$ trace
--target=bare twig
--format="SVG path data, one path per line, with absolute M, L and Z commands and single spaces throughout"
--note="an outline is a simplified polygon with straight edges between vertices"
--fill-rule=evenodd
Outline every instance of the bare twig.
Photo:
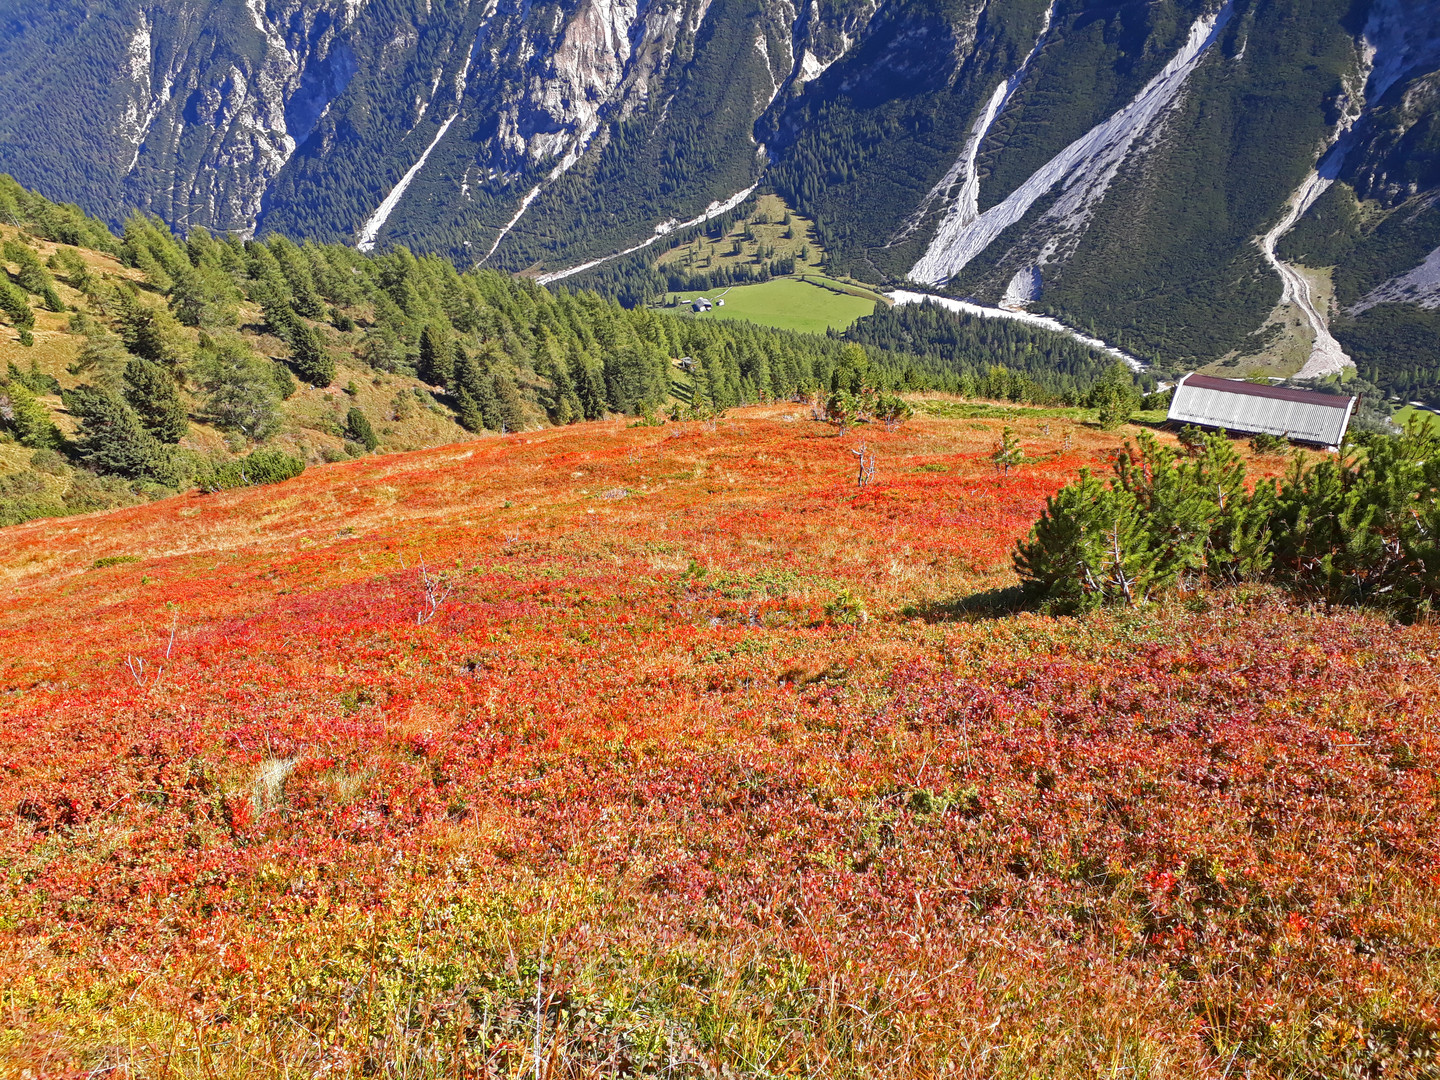
M 441 572 L 431 574 L 422 557 L 420 569 L 420 578 L 423 595 L 423 605 L 416 615 L 417 625 L 423 625 L 431 620 L 454 590 L 455 584 L 448 574 Z
M 850 452 L 858 458 L 857 484 L 862 490 L 873 480 L 876 466 L 874 453 L 867 448 L 866 444 L 862 441 L 857 448 Z
M 164 663 L 160 664 L 150 678 L 151 690 L 158 683 L 172 654 L 174 642 L 178 626 L 178 608 L 173 611 L 171 630 L 164 656 Z M 144 657 L 127 653 L 125 665 L 137 687 L 144 688 L 146 683 L 146 663 Z
M 547 911 L 541 943 L 537 971 L 537 979 L 535 1005 L 534 1066 L 535 1080 L 540 1080 L 542 1039 L 544 1012 L 542 1008 L 542 995 L 545 952 L 548 937 L 549 915 Z

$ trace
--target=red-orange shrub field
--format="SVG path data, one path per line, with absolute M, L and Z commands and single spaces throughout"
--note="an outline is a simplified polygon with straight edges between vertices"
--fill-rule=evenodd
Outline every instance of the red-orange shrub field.
M 1440 1074 L 1440 861 L 1437 857 L 1437 631 L 1364 612 L 1309 608 L 1268 587 L 1205 592 L 1075 620 L 1014 609 L 1009 553 L 1053 491 L 1086 464 L 1100 469 L 1122 439 L 1043 412 L 925 414 L 894 433 L 866 425 L 841 435 L 785 405 L 751 408 L 709 425 L 590 424 L 319 467 L 284 483 L 0 530 L 0 1060 L 13 1076 L 893 1077 L 1420 1077 Z M 1026 462 L 1000 474 L 988 460 L 1003 418 L 1019 433 Z M 874 481 L 856 486 L 859 440 L 877 457 Z

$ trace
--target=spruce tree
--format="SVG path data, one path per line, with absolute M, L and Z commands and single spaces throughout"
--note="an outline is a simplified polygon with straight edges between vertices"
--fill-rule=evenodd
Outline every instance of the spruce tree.
M 168 478 L 167 464 L 162 447 L 145 429 L 136 413 L 120 395 L 102 388 L 83 385 L 63 394 L 66 407 L 79 422 L 75 445 L 81 459 L 98 472 L 114 474 L 130 479 L 142 479 L 163 482 Z
M 368 419 L 360 409 L 352 406 L 348 411 L 346 419 L 346 437 L 352 441 L 362 444 L 367 451 L 374 451 L 379 444 L 379 440 Z
M 477 360 L 461 351 L 457 353 L 455 376 L 457 388 L 457 401 L 460 405 L 461 421 L 469 430 L 478 431 L 484 428 L 498 431 L 503 421 L 492 378 L 481 366 Z M 480 425 L 473 426 L 475 416 L 480 417 Z M 468 401 L 461 401 L 462 393 Z
M 188 432 L 188 413 L 178 394 L 174 378 L 167 370 L 157 364 L 135 356 L 127 365 L 124 373 L 125 397 L 148 432 L 161 443 L 176 444 Z
M 500 422 L 498 429 L 511 432 L 525 430 L 525 416 L 518 388 L 513 380 L 503 372 L 497 371 L 491 375 L 497 416 Z
M 419 354 L 418 373 L 420 378 L 431 386 L 450 387 L 454 381 L 456 365 L 464 350 L 458 342 L 451 348 L 447 337 L 441 328 L 427 324 L 422 330 L 419 343 Z
M 541 404 L 552 423 L 560 426 L 572 423 L 583 418 L 583 413 L 571 379 L 562 364 L 551 362 L 540 372 L 549 384 L 541 392 Z
M 168 365 L 177 365 L 185 351 L 184 341 L 176 321 L 166 308 L 148 306 L 133 289 L 122 289 L 117 296 L 117 318 L 121 337 L 128 351 L 147 360 Z
M 576 386 L 576 391 L 585 419 L 590 420 L 603 418 L 607 410 L 605 384 L 599 372 L 584 360 L 578 350 L 571 353 L 571 376 Z
M 307 324 L 297 321 L 293 335 L 291 364 L 300 378 L 319 388 L 329 387 L 336 374 L 335 362 L 326 349 L 319 332 Z
M 290 289 L 292 306 L 297 313 L 311 319 L 322 319 L 325 314 L 323 302 L 317 292 L 312 273 L 304 252 L 291 241 L 281 236 L 274 236 L 267 245 Z
M 477 433 L 485 429 L 484 416 L 478 404 L 465 387 L 461 384 L 456 395 L 458 421 L 466 430 Z

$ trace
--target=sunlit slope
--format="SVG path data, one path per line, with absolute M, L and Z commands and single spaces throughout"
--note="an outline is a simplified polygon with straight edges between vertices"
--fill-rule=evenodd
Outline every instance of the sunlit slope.
M 1157 1076 L 1408 1074 L 1436 1039 L 1434 937 L 1440 923 L 1434 814 L 1437 631 L 1354 612 L 1308 610 L 1269 589 L 1228 590 L 1080 620 L 1008 611 L 1008 550 L 1056 488 L 1120 444 L 1069 413 L 948 403 L 893 432 L 863 424 L 842 435 L 790 404 L 744 409 L 717 422 L 646 427 L 604 422 L 317 466 L 284 483 L 0 529 L 0 968 L 6 972 L 0 1058 L 8 1071 L 76 1075 L 583 1076 L 1091 1077 L 1103 1070 Z M 1019 436 L 1024 460 L 1001 473 L 990 458 L 1006 424 Z M 877 460 L 873 484 L 855 484 L 860 444 Z

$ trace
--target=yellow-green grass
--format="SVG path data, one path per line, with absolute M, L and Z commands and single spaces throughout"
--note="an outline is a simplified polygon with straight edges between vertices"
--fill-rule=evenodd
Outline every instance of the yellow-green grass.
M 1408 405 L 1396 411 L 1394 418 L 1395 423 L 1403 427 L 1413 418 L 1417 419 L 1432 429 L 1440 430 L 1440 417 L 1435 413 L 1425 409 L 1419 409 Z
M 861 317 L 874 313 L 874 300 L 830 291 L 817 285 L 791 278 L 778 278 L 761 284 L 734 287 L 702 294 L 713 300 L 722 298 L 726 304 L 696 317 L 743 320 L 781 329 L 821 333 L 831 328 L 844 329 Z
M 759 197 L 749 217 L 737 220 L 720 239 L 701 234 L 655 256 L 655 266 L 691 274 L 711 274 L 734 271 L 766 261 L 761 255 L 762 247 L 771 253 L 768 258 L 790 256 L 795 258 L 797 272 L 817 272 L 824 257 L 811 222 L 793 211 L 777 195 L 767 194 Z

